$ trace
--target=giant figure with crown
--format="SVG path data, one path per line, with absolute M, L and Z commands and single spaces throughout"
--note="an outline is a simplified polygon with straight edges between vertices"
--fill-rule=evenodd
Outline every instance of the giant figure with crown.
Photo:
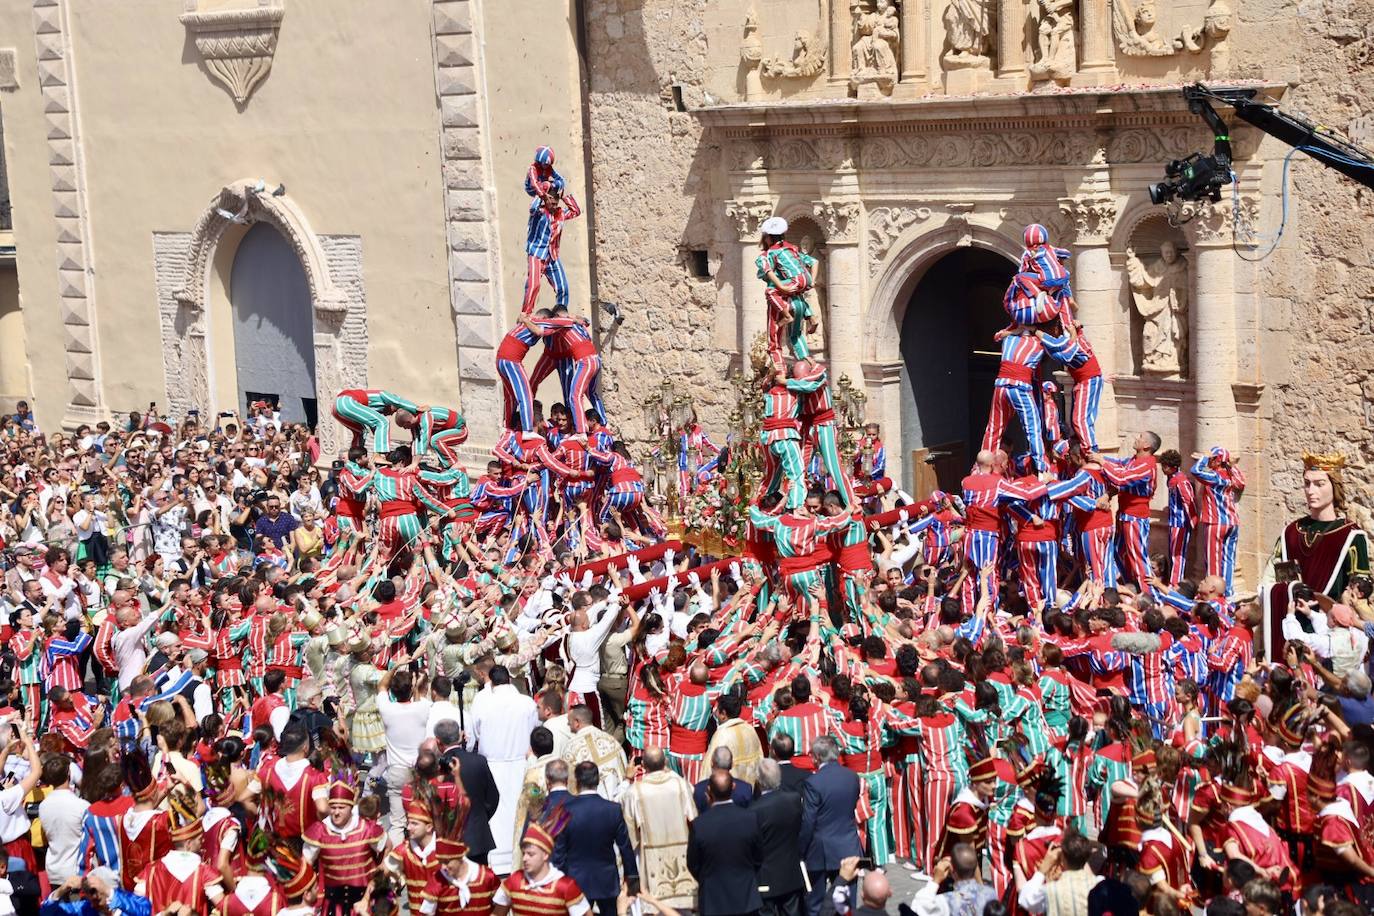
M 1261 599 L 1265 612 L 1265 649 L 1268 660 L 1282 659 L 1283 641 L 1281 626 L 1290 604 L 1294 587 L 1303 583 L 1317 593 L 1338 602 L 1351 576 L 1370 572 L 1370 547 L 1368 534 L 1347 516 L 1343 476 L 1345 456 L 1339 453 L 1321 454 L 1304 453 L 1303 492 L 1308 513 L 1289 523 L 1278 540 L 1261 582 Z

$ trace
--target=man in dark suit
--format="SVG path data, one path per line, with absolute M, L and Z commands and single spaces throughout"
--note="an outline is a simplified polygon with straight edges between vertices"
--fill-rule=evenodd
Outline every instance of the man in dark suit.
M 742 780 L 734 780 L 731 772 L 733 765 L 733 753 L 729 747 L 720 746 L 712 752 L 710 774 L 694 786 L 693 798 L 699 814 L 710 807 L 708 791 L 711 776 L 718 772 L 722 772 L 731 777 L 733 782 L 732 801 L 740 807 L 748 807 L 754 796 L 754 788 Z
M 859 777 L 839 763 L 839 746 L 834 738 L 827 735 L 813 741 L 810 752 L 818 768 L 802 785 L 803 815 L 799 839 L 812 889 L 806 896 L 807 916 L 820 916 L 825 901 L 829 898 L 843 859 L 863 855 L 854 814 L 860 793 Z
M 630 842 L 621 806 L 597 795 L 600 776 L 597 764 L 585 760 L 576 766 L 574 773 L 578 794 L 566 800 L 565 807 L 571 818 L 557 839 L 552 859 L 552 864 L 574 879 L 588 901 L 600 916 L 615 916 L 617 899 L 621 889 L 621 875 L 615 859 L 617 846 L 626 870 L 626 880 L 631 898 L 638 894 L 637 860 Z M 561 764 L 566 779 L 566 762 L 559 760 L 546 765 L 546 779 L 555 764 Z
M 699 916 L 731 916 L 758 912 L 762 905 L 759 889 L 759 870 L 763 857 L 762 839 L 757 820 L 752 810 L 736 806 L 731 799 L 733 786 L 728 774 L 713 774 L 710 786 L 711 807 L 692 822 L 687 851 L 687 868 L 699 883 L 698 908 Z
M 462 743 L 461 731 L 457 722 L 445 719 L 435 723 L 435 737 L 440 749 L 440 760 L 445 772 L 458 767 L 460 783 L 471 804 L 471 810 L 463 832 L 463 838 L 468 847 L 468 858 L 480 864 L 486 864 L 490 851 L 496 847 L 489 822 L 499 806 L 499 791 L 487 761 L 483 755 L 467 750 Z
M 791 761 L 795 752 L 795 743 L 791 736 L 780 732 L 774 736 L 770 742 L 771 757 L 779 763 L 781 778 L 780 789 L 792 792 L 800 793 L 802 785 L 810 775 L 809 771 L 797 767 Z
M 801 852 L 798 843 L 801 826 L 803 804 L 799 793 L 780 789 L 781 772 L 778 762 L 771 759 L 760 760 L 757 776 L 758 795 L 750 807 L 758 821 L 764 854 L 759 873 L 759 886 L 763 903 L 762 916 L 800 916 L 804 889 Z

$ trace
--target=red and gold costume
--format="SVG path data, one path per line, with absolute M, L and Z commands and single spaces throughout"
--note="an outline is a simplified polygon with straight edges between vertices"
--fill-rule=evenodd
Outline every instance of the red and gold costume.
M 360 900 L 366 887 L 380 863 L 380 853 L 386 842 L 385 830 L 374 820 L 360 818 L 355 810 L 349 822 L 342 827 L 336 827 L 330 819 L 309 824 L 303 835 L 306 859 L 317 861 L 325 900 L 323 910 L 325 915 L 351 912 L 352 906 Z M 329 789 L 330 804 L 342 801 L 356 805 L 357 790 L 353 786 L 335 781 Z
M 285 896 L 276 885 L 262 875 L 247 875 L 236 882 L 234 892 L 224 897 L 216 911 L 222 916 L 277 916 L 287 905 Z
M 274 813 L 273 832 L 281 837 L 292 838 L 303 836 L 308 828 L 319 821 L 317 802 L 327 791 L 328 778 L 324 772 L 309 765 L 307 760 L 291 761 L 278 758 L 260 767 L 258 777 L 263 786 L 276 794 L 280 801 Z
M 591 908 L 574 880 L 550 865 L 541 878 L 531 880 L 524 871 L 517 871 L 505 879 L 492 900 L 497 905 L 508 906 L 513 916 L 585 916 Z M 551 855 L 554 844 L 554 835 L 537 821 L 527 826 L 520 846 L 534 845 Z
M 125 890 L 133 891 L 137 881 L 147 868 L 171 851 L 172 845 L 168 816 L 166 811 L 130 809 L 121 817 L 119 834 L 121 878 Z

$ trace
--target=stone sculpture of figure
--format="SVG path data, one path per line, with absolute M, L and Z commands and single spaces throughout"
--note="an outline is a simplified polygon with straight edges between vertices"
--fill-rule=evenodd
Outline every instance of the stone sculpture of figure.
M 1074 27 L 1073 0 L 1038 0 L 1041 12 L 1037 33 L 1038 60 L 1030 67 L 1031 77 L 1038 79 L 1065 79 L 1076 73 L 1076 48 Z
M 1213 75 L 1228 72 L 1230 55 L 1229 46 L 1226 40 L 1232 27 L 1232 12 L 1225 0 L 1212 0 L 1204 17 L 1203 31 L 1212 44 L 1210 71 Z
M 882 0 L 881 7 L 874 9 L 870 0 L 857 0 L 853 6 L 855 40 L 852 49 L 852 68 L 851 85 L 859 90 L 860 97 L 874 94 L 873 86 L 883 94 L 888 93 L 897 79 L 898 68 L 895 48 L 900 34 L 899 18 L 892 0 Z
M 1118 45 L 1122 52 L 1129 56 L 1165 56 L 1173 53 L 1175 49 L 1171 43 L 1156 33 L 1157 18 L 1154 0 L 1140 0 L 1133 11 L 1128 0 L 1112 0 L 1114 27 Z
M 810 31 L 800 30 L 795 35 L 791 60 L 780 58 L 767 58 L 762 63 L 762 75 L 771 78 L 806 78 L 816 76 L 824 69 L 827 55 L 826 50 Z
M 990 39 L 991 25 L 988 0 L 953 0 L 941 16 L 946 29 L 949 48 L 942 57 L 945 69 L 985 68 L 989 66 L 987 51 Z
M 1161 243 L 1159 259 L 1146 266 L 1138 257 L 1133 248 L 1128 247 L 1126 265 L 1134 304 L 1143 321 L 1143 349 L 1141 369 L 1146 372 L 1169 375 L 1180 374 L 1186 331 L 1189 284 L 1187 263 L 1171 241 Z

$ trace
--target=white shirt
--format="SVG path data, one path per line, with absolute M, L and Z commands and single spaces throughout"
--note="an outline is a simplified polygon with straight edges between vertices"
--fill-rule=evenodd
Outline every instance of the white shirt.
M 613 599 L 601 605 L 600 618 L 594 616 L 597 606 L 588 609 L 587 614 L 593 621 L 587 630 L 570 632 L 567 636 L 566 655 L 575 667 L 568 685 L 569 692 L 590 693 L 596 691 L 601 671 L 601 646 L 609 636 L 611 628 L 619 617 L 619 604 Z
M 527 754 L 531 731 L 540 724 L 536 703 L 532 698 L 520 694 L 513 685 L 508 684 L 497 687 L 488 686 L 479 692 L 473 702 L 470 744 L 492 762 L 524 761 Z
M 426 737 L 435 737 L 434 729 L 437 723 L 447 720 L 462 724 L 466 721 L 460 706 L 448 700 L 432 701 L 431 708 L 426 725 Z
M 430 713 L 434 704 L 428 699 L 402 703 L 394 701 L 384 691 L 377 695 L 377 708 L 383 723 L 388 766 L 399 765 L 413 767 L 417 759 L 419 746 L 431 734 L 428 730 Z
M 27 792 L 22 785 L 14 785 L 0 792 L 0 842 L 9 843 L 28 832 L 31 826 L 31 822 L 25 811 L 25 800 Z
M 75 580 L 69 576 L 59 576 L 57 584 L 54 584 L 51 577 L 45 573 L 39 580 L 45 598 L 54 600 L 56 606 L 68 617 L 74 614 L 79 615 L 81 611 Z
M 145 643 L 146 635 L 156 623 L 158 615 L 148 614 L 134 627 L 114 633 L 112 645 L 119 672 L 118 681 L 122 691 L 127 689 L 132 680 L 142 673 L 148 659 Z
M 78 861 L 78 854 L 82 833 L 83 818 L 90 804 L 67 788 L 52 791 L 39 805 L 39 817 L 48 846 L 46 867 L 51 883 L 57 884 L 81 873 Z

